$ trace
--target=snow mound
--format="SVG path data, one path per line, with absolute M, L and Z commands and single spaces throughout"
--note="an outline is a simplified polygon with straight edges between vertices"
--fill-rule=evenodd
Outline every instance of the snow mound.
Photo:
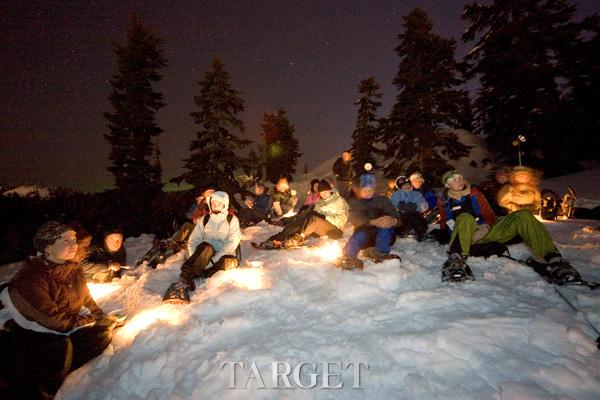
M 576 194 L 576 207 L 592 208 L 600 206 L 600 168 L 595 168 L 576 173 L 542 180 L 542 187 L 546 189 L 550 189 L 554 191 L 560 196 L 567 190 L 567 185 L 572 186 Z
M 464 284 L 441 284 L 440 267 L 446 256 L 446 248 L 432 243 L 418 243 L 410 238 L 398 240 L 393 251 L 403 257 L 401 262 L 393 260 L 380 264 L 366 263 L 364 271 L 342 271 L 332 265 L 327 253 L 312 247 L 288 251 L 258 251 L 249 246 L 249 241 L 260 241 L 277 230 L 263 223 L 245 230 L 242 244 L 245 263 L 239 270 L 221 271 L 195 289 L 190 306 L 162 305 L 161 298 L 168 285 L 177 278 L 183 258 L 177 254 L 155 270 L 142 270 L 139 280 L 128 276 L 109 285 L 111 292 L 98 300 L 105 310 L 122 309 L 130 315 L 129 323 L 115 334 L 112 346 L 104 354 L 68 377 L 57 399 L 167 399 L 327 398 L 477 399 L 597 399 L 600 394 L 600 361 L 594 341 L 596 337 L 584 318 L 586 314 L 593 322 L 600 304 L 599 293 L 577 289 L 561 289 L 583 312 L 575 315 L 550 285 L 541 280 L 533 271 L 511 260 L 495 258 L 469 260 L 477 281 Z M 547 224 L 561 248 L 587 278 L 599 278 L 600 249 L 581 224 L 571 223 Z M 260 389 L 256 379 L 243 387 L 253 362 L 267 387 L 273 386 L 272 362 L 286 362 L 293 367 L 303 362 L 314 363 L 320 376 L 314 389 L 302 389 L 292 380 L 293 389 Z M 367 363 L 361 374 L 361 389 L 354 389 L 352 371 L 337 368 L 343 388 L 323 390 L 322 364 L 327 363 Z M 151 245 L 151 235 L 128 239 L 126 245 L 134 260 Z M 244 362 L 237 375 L 237 388 L 229 389 L 232 362 Z M 513 254 L 525 256 L 529 253 L 523 245 L 510 247 Z M 300 382 L 309 382 L 311 369 L 300 370 Z
M 50 189 L 46 187 L 42 187 L 30 185 L 22 185 L 15 188 L 6 191 L 1 194 L 4 196 L 16 196 L 24 198 L 29 197 L 38 196 L 43 199 L 46 199 L 50 197 Z

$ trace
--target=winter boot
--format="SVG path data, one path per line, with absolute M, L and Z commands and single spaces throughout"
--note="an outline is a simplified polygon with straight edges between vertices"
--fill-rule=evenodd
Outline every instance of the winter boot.
M 163 298 L 163 303 L 174 304 L 190 304 L 190 288 L 189 284 L 182 280 L 181 280 L 170 285 L 165 294 Z
M 342 269 L 345 270 L 352 270 L 356 269 L 363 270 L 364 266 L 362 261 L 359 259 L 355 257 L 345 256 L 341 256 L 337 261 L 336 265 Z
M 560 284 L 572 282 L 581 280 L 581 277 L 577 270 L 572 267 L 569 262 L 561 258 L 559 261 L 553 262 L 549 264 L 549 272 L 550 276 L 556 283 Z
M 442 282 L 451 281 L 461 282 L 467 280 L 474 280 L 470 267 L 468 266 L 464 257 L 458 253 L 452 253 L 444 264 L 442 268 Z
M 386 260 L 389 260 L 396 259 L 401 261 L 401 258 L 397 255 L 389 253 L 390 254 L 384 254 L 377 251 L 375 247 L 370 247 L 363 250 L 363 255 L 364 257 L 369 259 L 376 263 L 380 263 Z

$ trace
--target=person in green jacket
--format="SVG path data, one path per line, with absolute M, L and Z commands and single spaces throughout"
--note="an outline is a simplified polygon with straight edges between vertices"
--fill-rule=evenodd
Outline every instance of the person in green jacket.
M 348 205 L 345 199 L 338 192 L 334 193 L 330 183 L 326 180 L 320 180 L 318 189 L 320 198 L 313 208 L 309 208 L 291 222 L 280 232 L 258 245 L 259 248 L 268 249 L 286 249 L 299 247 L 303 245 L 306 239 L 312 236 L 326 236 L 332 239 L 340 239 L 343 235 L 343 229 L 348 220 Z

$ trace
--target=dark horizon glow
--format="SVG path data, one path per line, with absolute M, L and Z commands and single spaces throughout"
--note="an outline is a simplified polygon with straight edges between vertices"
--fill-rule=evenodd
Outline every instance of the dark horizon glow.
M 132 2 L 110 1 L 72 2 L 4 1 L 0 17 L 0 67 L 3 104 L 0 122 L 0 183 L 27 183 L 51 185 L 94 191 L 112 186 L 112 175 L 107 172 L 109 147 L 102 135 L 108 131 L 102 113 L 111 110 L 107 98 L 110 88 L 106 81 L 115 71 L 115 57 L 111 47 L 112 42 L 122 43 L 130 13 L 135 12 L 150 30 L 162 38 L 169 66 L 162 71 L 164 77 L 158 88 L 164 94 L 167 105 L 158 113 L 158 123 L 164 131 L 159 138 L 164 182 L 182 173 L 183 159 L 189 155 L 188 147 L 197 130 L 189 113 L 195 110 L 192 97 L 199 92 L 198 84 L 214 56 L 221 57 L 232 75 L 234 88 L 242 92 L 247 107 L 243 117 L 246 124 L 245 138 L 258 141 L 262 114 L 282 107 L 287 110 L 304 154 L 297 170 L 302 173 L 305 162 L 311 169 L 350 146 L 356 114 L 357 87 L 361 79 L 374 75 L 383 87 L 383 115 L 391 108 L 396 89 L 391 85 L 398 63 L 394 50 L 401 27 L 401 18 L 417 6 L 428 12 L 438 33 L 458 39 L 467 25 L 460 18 L 465 0 L 353 1 L 248 1 Z M 579 4 L 579 16 L 600 11 L 600 2 L 583 0 Z M 462 57 L 469 47 L 459 42 L 457 56 Z

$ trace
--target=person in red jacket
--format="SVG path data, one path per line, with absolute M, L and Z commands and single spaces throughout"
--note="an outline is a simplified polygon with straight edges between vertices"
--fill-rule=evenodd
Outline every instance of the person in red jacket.
M 580 279 L 578 272 L 562 257 L 545 226 L 535 218 L 530 210 L 521 210 L 513 212 L 497 221 L 493 212 L 484 195 L 475 188 L 471 188 L 458 171 L 454 170 L 444 174 L 442 180 L 446 188 L 443 198 L 439 203 L 440 215 L 440 229 L 451 230 L 449 256 L 442 269 L 442 280 L 464 280 L 470 276 L 470 269 L 465 260 L 473 251 L 472 245 L 491 244 L 505 244 L 520 238 L 531 250 L 537 259 L 544 260 L 547 265 L 550 276 L 557 282 L 567 282 Z
M 76 233 L 69 227 L 57 222 L 46 222 L 37 232 L 34 239 L 34 246 L 41 255 L 27 259 L 24 268 L 19 271 L 0 294 L 0 299 L 13 318 L 5 323 L 0 339 L 0 376 L 10 384 L 8 393 L 0 393 L 0 398 L 52 398 L 59 388 L 67 374 L 83 365 L 93 358 L 101 354 L 111 341 L 112 331 L 118 323 L 116 318 L 105 315 L 90 295 L 83 272 L 76 261 L 72 261 L 77 255 L 77 244 Z

